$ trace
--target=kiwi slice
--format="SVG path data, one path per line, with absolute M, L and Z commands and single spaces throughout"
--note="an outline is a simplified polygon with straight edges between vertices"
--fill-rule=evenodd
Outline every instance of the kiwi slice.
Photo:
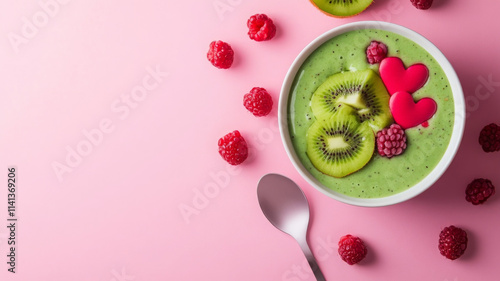
M 354 108 L 340 103 L 339 110 L 333 115 L 328 117 L 317 119 L 309 128 L 307 134 L 307 155 L 315 168 L 324 174 L 339 178 L 346 176 L 360 169 L 366 165 L 373 155 L 375 144 L 374 132 L 367 123 L 360 123 L 358 115 Z
M 370 6 L 373 0 L 310 0 L 317 8 L 328 15 L 335 17 L 348 17 L 356 15 L 360 13 L 365 10 L 369 6 Z
M 311 99 L 311 108 L 313 113 L 318 119 L 325 115 L 329 116 L 336 112 L 339 104 L 344 103 L 354 108 L 359 116 L 361 122 L 367 121 L 374 131 L 378 131 L 390 125 L 393 121 L 389 106 L 389 101 L 390 97 L 380 77 L 371 68 L 366 70 L 345 72 L 335 74 L 327 78 L 315 91 Z

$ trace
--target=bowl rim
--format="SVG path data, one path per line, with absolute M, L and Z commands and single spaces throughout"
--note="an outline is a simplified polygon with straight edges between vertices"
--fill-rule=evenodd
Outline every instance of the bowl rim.
M 432 43 L 422 35 L 410 29 L 397 24 L 379 21 L 361 21 L 341 25 L 323 33 L 308 44 L 296 57 L 288 70 L 281 87 L 278 109 L 278 115 L 280 135 L 287 154 L 299 174 L 311 185 L 324 194 L 341 202 L 356 206 L 373 207 L 388 206 L 406 201 L 422 193 L 435 183 L 448 168 L 457 152 L 461 142 L 465 126 L 465 104 L 462 87 L 454 69 L 442 52 Z M 288 127 L 287 117 L 289 93 L 297 72 L 309 55 L 321 45 L 330 39 L 343 33 L 360 29 L 378 29 L 396 33 L 413 41 L 429 52 L 442 68 L 449 81 L 455 105 L 455 115 L 452 133 L 448 146 L 443 156 L 434 169 L 423 179 L 418 183 L 403 191 L 390 196 L 378 198 L 356 198 L 335 191 L 325 186 L 309 173 L 298 158 L 292 143 Z

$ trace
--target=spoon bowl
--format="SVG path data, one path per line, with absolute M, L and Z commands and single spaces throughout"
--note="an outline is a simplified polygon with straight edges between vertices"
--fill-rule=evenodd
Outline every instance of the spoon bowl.
M 259 204 L 266 218 L 278 229 L 294 238 L 299 244 L 306 257 L 311 268 L 315 276 L 318 281 L 324 281 L 325 279 L 307 243 L 307 232 L 310 214 L 308 201 L 305 195 L 297 184 L 287 177 L 277 174 L 267 174 L 262 177 L 258 184 L 257 192 Z
M 275 174 L 268 174 L 261 178 L 258 187 L 258 198 L 261 209 L 270 222 L 277 228 L 295 238 L 305 236 L 309 222 L 309 206 L 306 197 L 300 188 L 289 178 Z

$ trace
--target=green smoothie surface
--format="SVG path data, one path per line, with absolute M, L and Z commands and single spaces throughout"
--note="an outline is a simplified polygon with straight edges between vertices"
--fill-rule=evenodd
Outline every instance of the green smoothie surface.
M 291 88 L 288 104 L 288 126 L 294 148 L 300 160 L 306 169 L 325 186 L 335 191 L 352 197 L 371 198 L 386 197 L 403 191 L 413 186 L 427 176 L 439 162 L 448 146 L 452 133 L 454 118 L 454 102 L 448 79 L 442 69 L 436 61 L 429 53 L 416 43 L 400 35 L 390 32 L 374 29 L 362 29 L 341 34 L 329 40 L 316 49 L 305 61 L 297 73 Z M 336 178 L 323 174 L 312 165 L 306 153 L 306 132 L 315 119 L 310 107 L 311 96 L 314 92 L 329 76 L 340 72 L 361 70 L 369 68 L 378 73 L 379 64 L 370 65 L 366 58 L 366 49 L 372 40 L 384 43 L 388 48 L 388 56 L 399 57 L 404 63 L 406 68 L 414 64 L 419 63 L 426 65 L 429 70 L 429 78 L 425 85 L 412 95 L 415 101 L 425 97 L 431 97 L 437 104 L 437 113 L 428 121 L 429 127 L 418 126 L 406 130 L 407 142 L 407 148 L 401 155 L 390 158 L 381 157 L 375 150 L 374 155 L 365 167 L 352 174 L 342 178 Z

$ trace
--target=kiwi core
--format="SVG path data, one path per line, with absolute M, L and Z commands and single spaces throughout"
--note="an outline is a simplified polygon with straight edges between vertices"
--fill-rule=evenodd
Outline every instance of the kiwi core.
M 329 137 L 327 141 L 328 145 L 328 149 L 331 150 L 346 148 L 350 147 L 349 143 L 345 142 L 343 137 L 339 136 L 335 136 L 333 137 Z
M 360 109 L 365 109 L 368 107 L 367 106 L 362 97 L 361 92 L 360 93 L 359 91 L 355 93 L 350 95 L 345 95 L 337 99 L 338 102 L 344 103 L 353 107 L 353 108 Z

